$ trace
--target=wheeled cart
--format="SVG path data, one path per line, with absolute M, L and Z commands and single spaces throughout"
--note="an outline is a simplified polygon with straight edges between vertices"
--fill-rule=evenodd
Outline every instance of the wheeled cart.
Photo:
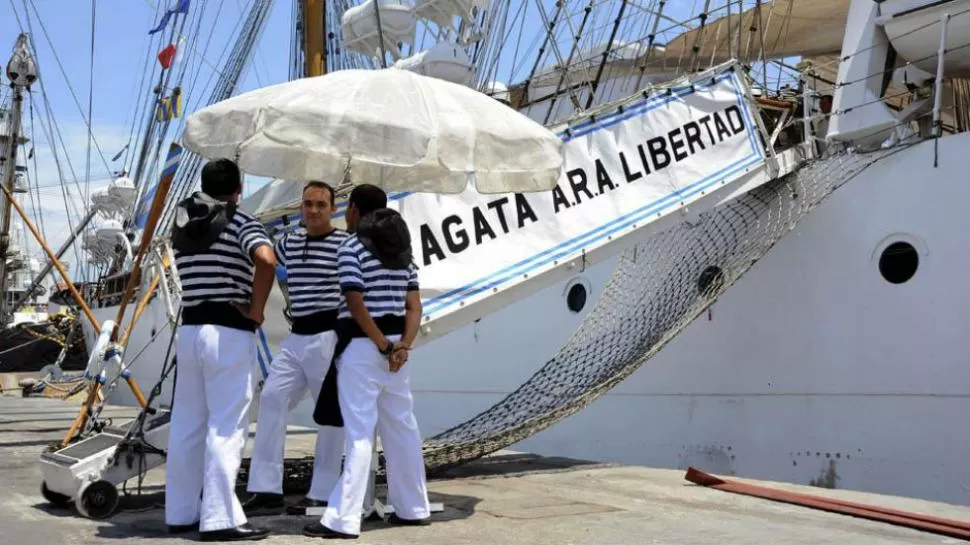
M 73 500 L 78 512 L 86 517 L 96 519 L 107 518 L 115 512 L 119 499 L 117 485 L 146 472 L 165 463 L 165 450 L 168 440 L 170 411 L 156 410 L 150 415 L 146 412 L 140 413 L 138 417 L 120 427 L 105 427 L 101 432 L 57 450 L 45 452 L 40 456 L 40 466 L 43 478 L 41 489 L 43 497 L 55 505 L 66 506 Z

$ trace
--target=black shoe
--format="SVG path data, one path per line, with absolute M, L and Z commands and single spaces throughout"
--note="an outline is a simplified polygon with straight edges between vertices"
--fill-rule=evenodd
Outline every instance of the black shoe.
M 282 494 L 260 493 L 253 493 L 242 505 L 243 511 L 247 517 L 254 516 L 263 516 L 278 515 L 283 513 L 285 508 L 284 498 Z
M 324 526 L 318 521 L 305 526 L 303 530 L 303 535 L 310 537 L 316 537 L 328 539 L 356 539 L 360 536 L 353 534 L 346 534 L 332 530 Z
M 305 497 L 297 503 L 286 506 L 286 510 L 287 514 L 292 515 L 305 516 L 307 508 L 326 508 L 328 504 L 327 501 L 316 500 Z
M 395 525 L 416 526 L 426 526 L 430 524 L 430 521 L 427 519 L 405 519 L 400 517 L 395 513 L 391 513 L 385 521 L 389 524 Z
M 223 529 L 219 530 L 202 532 L 199 533 L 201 541 L 235 541 L 258 540 L 265 538 L 269 535 L 269 530 L 261 528 L 255 528 L 246 523 L 234 528 Z
M 194 531 L 198 531 L 199 527 L 199 522 L 183 525 L 168 525 L 168 532 L 171 534 L 177 534 L 190 532 Z

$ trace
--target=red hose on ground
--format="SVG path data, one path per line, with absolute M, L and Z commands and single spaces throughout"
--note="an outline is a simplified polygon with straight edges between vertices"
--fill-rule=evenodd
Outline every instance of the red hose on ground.
M 686 480 L 699 485 L 725 491 L 818 509 L 824 511 L 848 515 L 957 538 L 970 540 L 970 522 L 966 522 L 880 507 L 780 490 L 744 483 L 727 481 L 693 468 L 689 467 L 685 476 Z

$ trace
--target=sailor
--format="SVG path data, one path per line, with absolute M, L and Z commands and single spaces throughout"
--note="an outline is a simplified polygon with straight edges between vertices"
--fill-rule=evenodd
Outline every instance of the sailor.
M 165 517 L 171 533 L 199 530 L 202 541 L 249 540 L 265 538 L 269 531 L 249 526 L 234 489 L 248 430 L 257 354 L 255 331 L 263 321 L 263 313 L 276 271 L 272 244 L 264 228 L 253 216 L 237 208 L 242 189 L 240 171 L 233 161 L 222 159 L 207 163 L 201 172 L 201 190 L 178 204 L 172 242 L 182 289 L 181 324 L 178 329 L 176 381 L 167 456 Z
M 388 469 L 388 500 L 395 510 L 387 522 L 403 524 L 426 524 L 430 515 L 420 433 L 414 414 L 409 382 L 408 351 L 417 334 L 421 313 L 421 306 L 417 270 L 411 256 L 411 244 L 407 225 L 397 212 L 386 208 L 387 196 L 380 188 L 368 184 L 355 187 L 348 200 L 347 225 L 351 234 L 338 250 L 339 279 L 344 298 L 339 315 L 336 378 L 340 412 L 342 416 L 348 451 L 341 478 L 329 497 L 328 505 L 320 521 L 307 525 L 302 533 L 312 537 L 356 538 L 359 534 L 376 428 L 382 440 Z
M 278 514 L 284 509 L 282 488 L 284 448 L 286 436 L 286 415 L 309 389 L 315 404 L 331 361 L 337 338 L 335 328 L 341 297 L 337 275 L 337 249 L 348 235 L 346 231 L 333 227 L 329 219 L 336 210 L 333 187 L 323 182 L 311 180 L 302 191 L 301 212 L 305 230 L 288 233 L 275 244 L 276 260 L 285 270 L 292 319 L 291 334 L 281 343 L 279 352 L 271 364 L 269 374 L 260 396 L 258 419 L 248 485 L 252 497 L 243 505 L 247 515 Z M 317 435 L 313 476 L 309 493 L 300 503 L 287 507 L 287 513 L 304 515 L 307 507 L 323 507 L 340 475 L 344 442 L 342 427 L 321 426 Z

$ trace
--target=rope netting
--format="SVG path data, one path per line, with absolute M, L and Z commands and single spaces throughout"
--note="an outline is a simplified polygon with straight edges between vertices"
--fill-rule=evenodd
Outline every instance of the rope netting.
M 791 174 L 772 181 L 702 214 L 695 223 L 684 222 L 666 231 L 649 236 L 623 252 L 609 282 L 589 314 L 560 350 L 525 383 L 499 402 L 474 417 L 425 441 L 424 458 L 428 469 L 442 469 L 469 462 L 530 437 L 586 407 L 637 370 L 711 304 L 828 195 L 871 164 L 903 147 L 866 153 L 843 152 L 810 162 Z

